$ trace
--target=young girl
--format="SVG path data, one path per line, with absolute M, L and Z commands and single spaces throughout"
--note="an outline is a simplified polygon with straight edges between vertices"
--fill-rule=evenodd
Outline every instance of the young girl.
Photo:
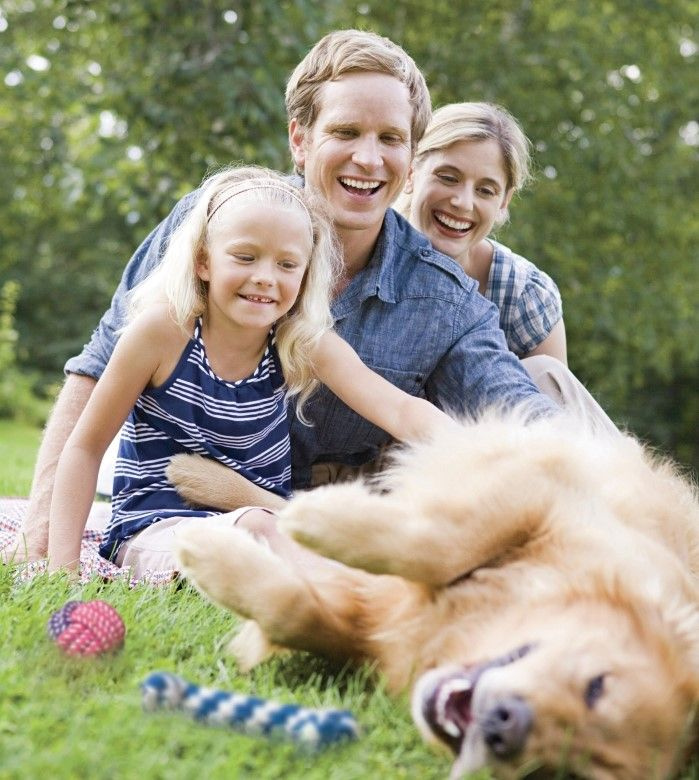
M 175 568 L 171 551 L 175 526 L 219 513 L 211 509 L 188 508 L 166 479 L 165 470 L 172 455 L 188 452 L 203 454 L 230 467 L 260 487 L 286 498 L 291 487 L 287 400 L 296 395 L 298 416 L 303 420 L 303 406 L 319 379 L 351 408 L 402 441 L 418 438 L 449 419 L 428 402 L 405 394 L 367 368 L 348 344 L 333 333 L 329 302 L 332 285 L 339 282 L 339 263 L 331 226 L 322 207 L 308 191 L 296 189 L 275 171 L 248 167 L 218 173 L 207 180 L 194 207 L 173 235 L 160 266 L 132 292 L 132 317 L 69 440 L 59 461 L 51 510 L 49 538 L 49 570 L 77 566 L 82 532 L 92 503 L 100 460 L 124 421 L 115 476 L 111 520 L 100 554 L 140 575 L 148 569 Z
M 500 311 L 500 324 L 510 349 L 521 358 L 548 354 L 567 364 L 566 341 L 560 293 L 554 281 L 531 262 L 489 237 L 492 229 L 506 221 L 511 198 L 529 179 L 529 142 L 516 121 L 505 109 L 490 103 L 464 102 L 444 106 L 435 111 L 419 144 L 407 185 L 394 207 L 428 237 L 435 248 L 456 260 L 468 274 L 478 282 L 480 293 L 495 303 Z

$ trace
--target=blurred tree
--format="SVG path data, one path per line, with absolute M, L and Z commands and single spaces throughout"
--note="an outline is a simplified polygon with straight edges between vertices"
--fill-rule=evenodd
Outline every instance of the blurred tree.
M 324 30 L 320 27 L 323 9 L 313 0 L 280 3 L 276 0 L 208 0 L 194 5 L 176 0 L 95 3 L 84 0 L 47 1 L 19 0 L 4 3 L 0 18 L 0 146 L 4 151 L 0 159 L 2 226 L 0 280 L 17 277 L 23 286 L 16 315 L 21 336 L 19 359 L 45 371 L 59 371 L 66 357 L 78 351 L 106 307 L 128 256 L 182 194 L 195 187 L 210 169 L 234 161 L 257 162 L 284 169 L 288 164 L 283 94 L 287 75 Z
M 310 46 L 328 29 L 352 26 L 373 29 L 405 46 L 425 72 L 436 105 L 466 99 L 498 101 L 514 112 L 535 144 L 537 182 L 513 205 L 511 223 L 501 230 L 501 239 L 554 275 L 563 293 L 572 367 L 617 420 L 688 461 L 699 465 L 699 290 L 696 173 L 699 144 L 699 71 L 697 67 L 699 0 L 535 0 L 493 0 L 478 3 L 402 0 L 393 3 L 298 0 L 208 0 L 194 5 L 175 0 L 89 2 L 85 0 L 6 0 L 0 13 L 0 160 L 2 224 L 0 280 L 17 279 L 22 287 L 17 310 L 21 362 L 56 373 L 67 356 L 76 352 L 103 310 L 127 257 L 179 196 L 197 184 L 209 168 L 237 159 L 288 168 L 283 93 L 286 77 Z

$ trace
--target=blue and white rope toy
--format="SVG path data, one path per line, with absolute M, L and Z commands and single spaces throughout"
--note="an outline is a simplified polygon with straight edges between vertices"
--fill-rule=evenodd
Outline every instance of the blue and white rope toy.
M 240 732 L 250 735 L 281 736 L 314 750 L 322 749 L 340 741 L 356 739 L 359 735 L 359 726 L 350 711 L 334 709 L 312 709 L 290 704 L 283 704 L 251 696 L 195 685 L 174 674 L 163 672 L 154 672 L 141 683 L 144 710 L 151 711 L 159 709 L 182 710 L 198 721 L 208 724 L 229 726 Z

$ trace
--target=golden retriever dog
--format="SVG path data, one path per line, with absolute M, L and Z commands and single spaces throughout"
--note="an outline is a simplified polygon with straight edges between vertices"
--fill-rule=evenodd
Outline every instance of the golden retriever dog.
M 213 601 L 249 619 L 231 647 L 246 669 L 280 647 L 308 650 L 337 658 L 375 661 L 394 692 L 411 686 L 413 718 L 425 738 L 454 752 L 453 779 L 488 766 L 496 777 L 572 777 L 599 780 L 645 780 L 675 776 L 697 752 L 697 707 L 699 700 L 699 503 L 695 488 L 668 463 L 659 461 L 631 436 L 599 437 L 560 418 L 525 423 L 515 415 L 491 415 L 475 422 L 463 422 L 425 442 L 402 450 L 379 480 L 331 485 L 298 495 L 279 514 L 280 528 L 314 553 L 303 566 L 275 553 L 273 547 L 244 530 L 208 520 L 181 533 L 177 546 L 183 573 Z

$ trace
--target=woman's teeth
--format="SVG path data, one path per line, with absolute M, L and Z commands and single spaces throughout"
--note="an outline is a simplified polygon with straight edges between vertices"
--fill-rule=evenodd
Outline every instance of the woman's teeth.
M 458 220 L 443 214 L 434 214 L 434 215 L 435 220 L 439 223 L 450 229 L 461 231 L 466 231 L 473 227 L 473 221 L 464 221 Z

